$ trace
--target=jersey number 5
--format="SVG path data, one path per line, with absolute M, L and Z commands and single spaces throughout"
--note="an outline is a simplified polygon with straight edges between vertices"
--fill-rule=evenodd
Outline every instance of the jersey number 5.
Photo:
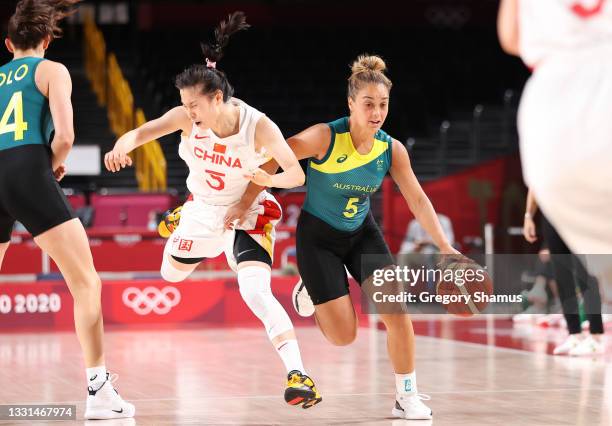
M 210 170 L 205 170 L 205 171 L 210 177 L 214 182 L 209 181 L 211 180 L 206 179 L 207 184 L 213 189 L 216 190 L 220 191 L 224 189 L 225 185 L 223 178 L 226 175 L 223 173 Z
M 13 132 L 15 141 L 23 140 L 24 136 L 24 132 L 28 129 L 28 123 L 23 121 L 23 101 L 22 92 L 18 91 L 13 94 L 0 120 L 0 135 Z M 14 122 L 9 124 L 9 119 L 14 113 Z
M 355 216 L 358 211 L 358 207 L 354 204 L 359 201 L 359 198 L 349 198 L 348 202 L 343 212 L 343 215 L 348 218 L 351 218 Z

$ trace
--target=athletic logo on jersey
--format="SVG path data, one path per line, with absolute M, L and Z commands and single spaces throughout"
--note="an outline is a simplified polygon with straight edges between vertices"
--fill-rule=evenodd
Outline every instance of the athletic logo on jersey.
M 195 157 L 214 164 L 223 165 L 227 166 L 231 168 L 242 168 L 242 166 L 239 158 L 232 159 L 232 157 L 223 155 L 216 152 L 210 153 L 203 149 L 198 147 L 194 147 L 193 150 Z M 217 148 L 225 150 L 225 145 L 215 144 L 215 150 L 217 145 L 223 148 Z
M 381 171 L 382 169 L 383 171 L 384 160 L 380 159 L 378 159 L 377 162 L 377 170 Z
M 141 289 L 134 287 L 129 287 L 124 290 L 122 296 L 122 300 L 125 305 L 133 310 L 136 314 L 144 316 L 153 312 L 159 315 L 164 315 L 170 312 L 173 307 L 178 305 L 181 300 L 181 294 L 179 290 L 172 286 L 167 286 L 161 289 L 151 286 Z
M 336 161 L 338 162 L 336 163 L 342 163 L 347 160 L 348 157 L 347 154 L 343 154 L 342 156 L 338 157 Z
M 210 136 L 206 135 L 200 136 L 196 134 L 195 137 L 195 139 L 199 139 L 198 140 L 210 138 Z

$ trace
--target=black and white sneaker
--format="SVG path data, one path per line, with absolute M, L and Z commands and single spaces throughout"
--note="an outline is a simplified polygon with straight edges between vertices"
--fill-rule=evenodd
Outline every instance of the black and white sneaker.
M 429 395 L 419 394 L 396 394 L 396 400 L 394 408 L 392 410 L 392 416 L 409 420 L 427 420 L 432 419 L 432 410 L 421 401 L 430 399 Z
M 292 296 L 292 301 L 294 308 L 299 315 L 303 317 L 309 317 L 313 315 L 315 311 L 314 305 L 302 280 L 300 279 L 293 289 Z
M 105 381 L 101 384 L 98 383 L 88 387 L 89 394 L 87 398 L 86 407 L 84 418 L 89 420 L 98 419 L 112 419 L 133 417 L 135 414 L 135 406 L 123 400 L 118 393 L 113 387 L 113 382 L 115 382 L 118 376 L 116 374 L 111 376 L 107 371 Z

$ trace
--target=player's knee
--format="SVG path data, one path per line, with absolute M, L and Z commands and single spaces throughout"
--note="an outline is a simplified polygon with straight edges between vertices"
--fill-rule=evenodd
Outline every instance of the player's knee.
M 265 268 L 254 266 L 240 268 L 237 273 L 240 294 L 244 301 L 255 314 L 261 319 L 266 315 L 268 306 L 271 302 L 270 298 L 275 300 L 272 295 L 270 286 L 271 276 L 270 271 Z
M 254 266 L 242 268 L 238 271 L 238 277 L 239 289 L 241 296 L 249 308 L 263 323 L 270 339 L 272 339 L 288 331 L 294 329 L 292 323 L 285 310 L 272 293 L 270 286 L 271 275 L 269 270 L 265 268 Z
M 84 273 L 77 276 L 66 276 L 66 281 L 74 298 L 81 300 L 86 299 L 90 301 L 98 300 L 100 299 L 102 283 L 98 274 L 94 271 L 92 272 Z
M 411 327 L 411 323 L 410 316 L 406 314 L 381 314 L 380 317 L 381 320 L 384 324 L 387 330 L 391 330 L 399 332 L 408 332 Z
M 354 342 L 356 338 L 357 334 L 357 327 L 352 327 L 349 325 L 342 325 L 331 330 L 324 331 L 325 336 L 329 342 L 336 346 L 346 346 Z

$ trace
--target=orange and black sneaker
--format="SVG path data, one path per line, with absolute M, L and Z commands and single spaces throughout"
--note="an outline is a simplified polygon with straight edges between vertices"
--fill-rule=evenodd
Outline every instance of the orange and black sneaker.
M 178 226 L 180 221 L 182 206 L 178 206 L 173 210 L 168 210 L 162 215 L 162 219 L 158 226 L 158 232 L 161 237 L 165 238 L 169 238 L 172 233 Z
M 313 381 L 310 377 L 297 370 L 293 370 L 288 374 L 287 383 L 287 387 L 284 394 L 285 400 L 288 404 L 297 406 L 300 405 L 305 409 L 309 408 L 322 401 L 322 397 L 317 390 Z

